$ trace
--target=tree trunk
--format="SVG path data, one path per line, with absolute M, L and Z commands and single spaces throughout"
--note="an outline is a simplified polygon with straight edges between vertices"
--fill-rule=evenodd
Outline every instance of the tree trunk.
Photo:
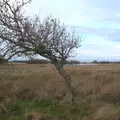
M 70 98 L 70 101 L 73 103 L 75 97 L 75 93 L 72 86 L 71 82 L 71 78 L 69 74 L 65 71 L 63 66 L 59 65 L 55 65 L 57 70 L 61 76 L 62 76 L 65 81 L 66 87 L 67 85 L 68 92 L 67 93 Z

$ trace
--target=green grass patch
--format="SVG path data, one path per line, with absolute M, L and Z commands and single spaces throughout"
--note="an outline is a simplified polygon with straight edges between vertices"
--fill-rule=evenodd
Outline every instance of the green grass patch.
M 9 105 L 9 113 L 2 115 L 0 115 L 0 120 L 24 120 L 24 117 L 25 113 L 33 112 L 42 113 L 46 115 L 52 116 L 55 117 L 62 118 L 66 120 L 73 120 L 79 118 L 81 119 L 89 115 L 90 113 L 87 109 L 84 104 L 61 104 L 55 101 L 51 101 L 45 100 L 37 101 L 33 100 L 35 101 L 18 101 Z

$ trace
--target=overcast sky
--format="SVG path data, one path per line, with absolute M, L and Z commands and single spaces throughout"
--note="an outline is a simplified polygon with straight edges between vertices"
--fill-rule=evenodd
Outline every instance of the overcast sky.
M 47 16 L 50 15 L 60 19 L 60 21 L 71 27 L 71 29 L 75 31 L 76 33 L 80 35 L 82 34 L 83 36 L 82 47 L 76 51 L 76 57 L 73 58 L 79 60 L 83 61 L 90 60 L 96 60 L 94 59 L 101 60 L 120 60 L 120 0 L 33 0 L 31 4 L 27 6 L 27 9 L 26 14 L 30 16 L 34 14 L 39 14 L 39 15 L 42 19 Z

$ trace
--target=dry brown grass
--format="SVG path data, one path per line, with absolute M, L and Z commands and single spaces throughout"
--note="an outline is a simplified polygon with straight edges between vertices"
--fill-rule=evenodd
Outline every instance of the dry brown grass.
M 23 94 L 23 100 L 24 98 L 24 94 L 28 92 L 30 92 L 26 95 L 31 95 L 35 94 L 35 96 L 33 96 L 33 98 L 36 99 L 40 98 L 43 99 L 48 98 L 46 99 L 51 99 L 57 95 L 62 93 L 63 94 L 65 90 L 64 87 L 65 86 L 63 82 L 61 82 L 62 80 L 59 75 L 56 71 L 53 66 L 49 65 L 41 65 L 35 64 L 37 65 L 29 64 L 31 65 L 24 64 L 24 65 L 17 64 L 15 65 L 10 65 L 9 67 L 7 66 L 1 66 L 5 68 L 1 70 L 0 71 L 0 79 L 1 83 L 0 85 L 3 90 L 4 88 L 6 89 L 2 91 L 2 94 L 6 94 L 4 95 L 10 94 L 11 96 L 11 93 L 21 97 L 21 99 Z M 32 97 L 32 96 L 28 96 L 28 97 Z M 36 98 L 35 97 L 36 95 Z
M 102 64 L 104 65 L 88 66 L 67 66 L 64 68 L 68 71 L 72 78 L 72 84 L 77 94 L 78 102 L 81 98 L 86 101 L 87 101 L 90 106 L 90 111 L 94 112 L 93 113 L 88 119 L 99 120 L 119 120 L 119 116 L 116 115 L 118 115 L 120 110 L 114 105 L 120 101 L 120 64 Z M 39 64 L 14 64 L 10 65 L 1 65 L 0 74 L 0 100 L 5 100 L 6 98 L 13 99 L 22 99 L 20 100 L 27 99 L 50 99 L 63 100 L 67 99 L 65 96 L 66 91 L 66 87 L 64 81 L 60 76 L 53 65 L 47 64 L 49 65 Z

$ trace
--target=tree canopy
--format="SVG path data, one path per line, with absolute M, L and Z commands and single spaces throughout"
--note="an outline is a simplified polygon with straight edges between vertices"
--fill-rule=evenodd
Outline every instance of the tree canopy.
M 51 60 L 53 63 L 60 62 L 62 65 L 69 56 L 70 58 L 70 54 L 74 48 L 77 48 L 79 44 L 79 38 L 77 35 L 76 37 L 74 33 L 67 32 L 67 30 L 65 26 L 60 24 L 59 20 L 56 19 L 52 17 L 48 17 L 44 20 L 41 22 L 39 17 L 29 18 L 24 16 L 23 12 L 23 8 L 26 4 L 30 2 L 30 0 L 28 1 L 24 1 L 22 0 L 22 2 L 18 1 L 11 2 L 10 0 L 1 0 L 0 3 L 0 33 L 1 43 L 3 47 L 1 48 L 3 54 L 9 58 L 10 58 L 16 55 L 23 55 L 21 54 L 27 55 L 38 54 L 46 58 Z

